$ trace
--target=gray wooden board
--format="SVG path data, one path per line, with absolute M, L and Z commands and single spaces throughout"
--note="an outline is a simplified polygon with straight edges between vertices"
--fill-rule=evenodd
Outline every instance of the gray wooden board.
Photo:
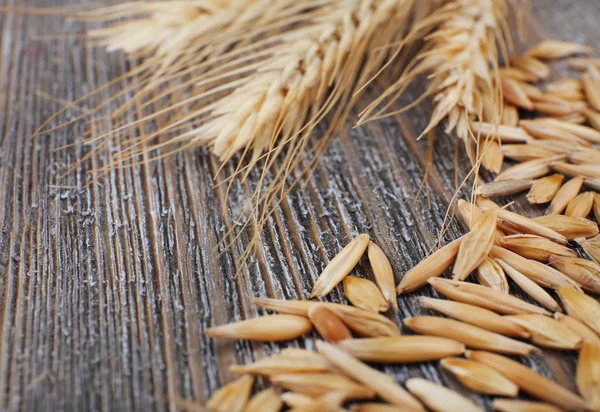
M 80 139 L 86 127 L 80 123 L 30 139 L 37 126 L 62 107 L 59 99 L 70 102 L 123 73 L 128 68 L 121 53 L 110 54 L 76 39 L 35 41 L 35 35 L 83 32 L 85 26 L 59 17 L 16 14 L 0 16 L 0 410 L 176 410 L 164 399 L 178 397 L 203 401 L 216 389 L 236 376 L 227 370 L 232 363 L 246 363 L 287 346 L 313 347 L 315 335 L 282 345 L 208 340 L 202 333 L 207 327 L 262 314 L 251 304 L 252 297 L 305 298 L 328 259 L 356 234 L 367 231 L 389 256 L 398 278 L 426 255 L 437 239 L 456 184 L 468 172 L 467 160 L 460 150 L 459 169 L 455 177 L 455 138 L 438 133 L 428 189 L 431 201 L 423 194 L 415 201 L 425 171 L 426 143 L 414 140 L 427 121 L 431 106 L 427 102 L 409 113 L 345 131 L 333 144 L 311 180 L 285 198 L 264 230 L 257 252 L 244 275 L 234 279 L 235 262 L 250 238 L 245 235 L 220 257 L 213 251 L 226 230 L 226 219 L 219 213 L 225 199 L 223 189 L 213 190 L 213 176 L 219 163 L 200 147 L 160 161 L 116 171 L 86 187 L 91 177 L 86 171 L 104 164 L 108 153 L 99 153 L 62 178 L 64 167 L 88 152 L 80 145 L 58 151 L 59 147 Z M 599 36 L 600 1 L 536 0 L 527 42 L 543 37 L 577 41 L 597 47 Z M 523 362 L 573 390 L 576 354 L 545 350 L 543 355 Z M 418 365 L 385 367 L 400 383 L 410 376 L 422 376 L 451 387 L 489 407 L 489 399 L 472 395 L 433 362 Z M 399 299 L 401 313 L 393 320 L 422 313 L 416 297 L 435 294 L 428 288 Z M 252 174 L 248 183 L 234 185 L 227 213 L 239 211 L 258 175 Z M 45 0 L 3 1 L 5 6 L 54 7 L 65 2 Z M 530 207 L 521 196 L 514 206 L 518 212 L 540 214 L 542 209 Z M 446 242 L 464 233 L 464 228 L 454 222 L 444 237 Z M 372 277 L 368 264 L 362 261 L 356 271 L 359 276 Z M 409 102 L 424 89 L 417 84 L 401 102 Z M 344 301 L 339 287 L 327 299 Z M 378 91 L 372 88 L 363 100 L 367 102 Z M 104 99 L 111 95 L 108 89 L 98 97 Z M 78 114 L 74 109 L 63 120 Z

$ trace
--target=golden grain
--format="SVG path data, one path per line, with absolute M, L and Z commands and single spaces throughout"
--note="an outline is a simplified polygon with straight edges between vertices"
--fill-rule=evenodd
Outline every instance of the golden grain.
M 250 400 L 244 411 L 245 412 L 279 412 L 283 405 L 280 394 L 276 389 L 270 388 L 262 391 L 253 396 Z
M 600 264 L 600 236 L 597 235 L 588 239 L 582 237 L 580 238 L 576 238 L 575 240 L 584 250 L 588 256 L 592 259 L 598 264 Z
M 565 275 L 553 268 L 534 260 L 527 259 L 511 251 L 495 245 L 491 250 L 491 254 L 494 258 L 503 260 L 510 266 L 541 286 L 556 289 L 562 286 L 566 286 L 580 288 L 577 283 Z
M 570 142 L 586 146 L 590 144 L 588 141 L 571 132 L 559 127 L 545 119 L 537 119 L 535 120 L 521 120 L 519 125 L 531 135 L 540 139 L 545 139 Z
M 534 57 L 545 60 L 552 60 L 561 59 L 576 54 L 593 54 L 596 50 L 592 47 L 570 42 L 554 40 L 543 40 L 532 47 L 526 52 L 526 56 Z
M 507 275 L 528 295 L 537 302 L 549 310 L 556 312 L 561 312 L 562 310 L 560 306 L 546 291 L 533 281 L 500 259 L 497 259 L 498 264 L 502 267 Z
M 315 356 L 293 357 L 282 355 L 274 355 L 269 357 L 261 359 L 253 363 L 244 365 L 234 365 L 230 366 L 230 371 L 234 373 L 262 375 L 270 376 L 285 373 L 313 373 L 331 371 L 333 366 L 321 357 Z
M 497 214 L 501 210 L 486 210 L 475 223 L 471 231 L 462 238 L 457 255 L 454 267 L 452 272 L 455 280 L 463 280 L 482 263 L 489 253 L 493 244 L 495 238 L 497 221 L 496 220 Z
M 586 218 L 590 213 L 592 209 L 594 201 L 594 192 L 588 191 L 580 194 L 575 197 L 569 202 L 565 211 L 565 215 L 576 218 Z
M 565 246 L 556 243 L 547 238 L 535 235 L 525 234 L 517 234 L 503 237 L 500 242 L 500 246 L 513 251 L 524 257 L 544 262 L 547 262 L 551 255 L 568 256 L 576 256 L 575 251 Z
M 525 366 L 504 356 L 482 351 L 467 351 L 466 358 L 481 362 L 495 369 L 503 375 L 518 385 L 520 389 L 534 397 L 568 410 L 586 410 L 586 405 L 584 400 L 574 393 L 537 373 Z
M 347 394 L 346 399 L 371 399 L 375 397 L 375 392 L 343 374 L 335 372 L 320 372 L 318 373 L 284 373 L 271 376 L 270 380 L 273 384 L 284 388 L 291 391 L 315 398 L 331 392 L 343 392 Z
M 501 412 L 563 412 L 563 409 L 559 408 L 547 403 L 538 402 L 530 401 L 514 400 L 500 399 L 493 399 L 493 406 L 494 410 Z
M 599 336 L 587 326 L 585 324 L 571 316 L 560 313 L 555 313 L 554 318 L 579 336 L 585 341 L 588 341 L 600 345 L 600 336 Z
M 419 316 L 403 319 L 404 325 L 415 332 L 426 335 L 442 337 L 455 340 L 465 344 L 467 348 L 487 350 L 501 353 L 527 355 L 538 350 L 536 347 L 504 336 L 473 325 L 458 321 L 439 317 L 427 316 Z
M 424 409 L 419 402 L 399 385 L 388 375 L 372 368 L 343 351 L 323 341 L 317 341 L 316 346 L 318 351 L 337 367 L 349 376 L 357 380 L 376 393 L 383 399 L 392 404 L 404 407 L 408 410 L 412 410 L 423 411 Z
M 589 127 L 566 122 L 556 119 L 549 118 L 543 120 L 546 124 L 555 126 L 561 129 L 565 130 L 578 136 L 590 142 L 596 143 L 600 143 L 600 131 Z
M 564 325 L 553 318 L 541 315 L 517 315 L 507 316 L 509 319 L 527 329 L 531 334 L 531 341 L 539 346 L 557 349 L 574 350 L 579 349 L 583 343 L 583 339 L 577 334 Z
M 542 204 L 550 202 L 558 192 L 564 180 L 564 176 L 560 174 L 555 174 L 541 178 L 535 181 L 527 195 L 527 200 L 532 204 Z
M 368 248 L 368 256 L 374 275 L 377 284 L 384 298 L 392 307 L 396 311 L 398 311 L 398 306 L 396 294 L 394 274 L 388 258 L 378 245 L 370 241 Z
M 502 314 L 514 314 L 537 313 L 547 315 L 551 315 L 546 310 L 535 305 L 530 304 L 510 295 L 504 293 L 487 287 L 470 283 L 438 278 L 433 278 L 428 281 L 435 290 L 453 300 L 477 306 Z
M 536 75 L 528 70 L 524 70 L 520 68 L 515 66 L 509 67 L 503 67 L 499 69 L 499 73 L 502 78 L 514 80 L 518 82 L 532 83 L 536 82 L 541 79 Z
M 508 144 L 506 145 L 502 145 L 502 149 L 505 157 L 506 157 L 522 162 L 536 159 L 545 158 L 553 156 L 556 152 L 535 145 L 529 144 Z
M 495 139 L 490 141 L 486 141 L 483 145 L 482 151 L 483 151 L 481 158 L 481 163 L 485 169 L 497 174 L 502 170 L 503 160 L 504 162 L 504 156 L 500 145 Z
M 581 349 L 577 366 L 576 379 L 578 389 L 584 398 L 588 403 L 590 410 L 595 411 L 600 410 L 600 346 L 590 342 L 586 342 Z
M 313 305 L 308 312 L 308 317 L 322 338 L 329 342 L 337 342 L 344 339 L 348 339 L 353 336 L 347 326 L 343 323 L 341 319 L 323 305 Z
M 566 155 L 558 154 L 547 158 L 540 158 L 527 161 L 508 168 L 497 175 L 494 181 L 498 181 L 516 179 L 535 179 L 543 176 L 547 174 L 551 171 L 550 165 L 554 160 L 566 158 Z
M 531 188 L 535 181 L 528 179 L 509 179 L 507 180 L 495 181 L 479 185 L 475 191 L 475 194 L 484 197 L 493 197 L 506 196 L 522 192 Z
M 482 363 L 470 360 L 459 358 L 447 358 L 440 361 L 441 366 L 453 374 L 463 385 L 476 392 L 488 395 L 492 395 L 512 397 L 517 396 L 519 389 L 517 385 L 492 368 Z
M 488 257 L 478 266 L 476 273 L 476 278 L 479 283 L 505 293 L 509 293 L 509 285 L 503 270 L 493 259 Z
M 206 406 L 210 411 L 223 412 L 243 412 L 245 409 L 248 402 L 254 381 L 252 377 L 246 375 L 218 389 L 207 401 Z
M 288 407 L 293 408 L 308 406 L 312 405 L 314 403 L 314 399 L 310 396 L 299 393 L 289 391 L 282 394 L 281 397 L 282 400 Z
M 600 151 L 591 149 L 587 150 L 580 150 L 569 153 L 569 162 L 577 164 L 600 164 Z
M 393 405 L 378 403 L 361 403 L 363 404 L 352 405 L 349 409 L 353 412 L 402 412 L 405 410 L 401 408 Z
M 501 227 L 507 227 L 514 231 L 527 234 L 531 234 L 545 237 L 559 244 L 565 244 L 567 240 L 564 236 L 546 226 L 526 217 L 504 209 L 499 209 L 497 214 Z
M 396 324 L 385 317 L 379 314 L 367 311 L 354 307 L 341 304 L 322 302 L 277 300 L 276 299 L 261 298 L 253 301 L 258 306 L 278 312 L 292 314 L 307 317 L 309 309 L 313 306 L 318 305 L 323 305 L 337 316 L 353 331 L 362 336 L 398 336 L 400 332 Z
M 549 260 L 550 264 L 555 268 L 568 276 L 579 284 L 583 289 L 596 294 L 600 294 L 600 265 L 590 260 L 580 258 L 571 256 L 562 256 L 552 255 Z
M 482 412 L 481 408 L 469 399 L 443 386 L 438 385 L 424 379 L 418 378 L 411 378 L 406 381 L 406 385 L 409 391 L 418 398 L 431 410 L 437 412 Z
M 551 203 L 549 211 L 550 214 L 559 214 L 563 212 L 566 208 L 568 204 L 579 192 L 583 184 L 583 179 L 580 177 L 576 177 L 566 182 L 559 190 L 556 194 Z
M 560 173 L 574 177 L 593 178 L 600 178 L 600 165 L 592 164 L 580 164 L 576 165 L 563 162 L 552 162 L 550 165 L 553 169 Z
M 549 92 L 555 92 L 575 90 L 580 91 L 584 88 L 583 87 L 580 79 L 572 78 L 562 78 L 560 79 L 546 84 L 546 90 Z
M 282 341 L 294 339 L 312 330 L 312 324 L 305 317 L 293 315 L 271 315 L 223 325 L 210 328 L 205 331 L 206 335 L 212 338 L 242 339 L 260 341 Z
M 514 105 L 508 104 L 504 104 L 501 123 L 506 126 L 517 127 L 520 119 L 518 109 Z
M 450 356 L 462 355 L 465 351 L 465 345 L 453 339 L 431 336 L 400 336 L 396 337 L 365 338 L 361 339 L 349 339 L 338 343 L 338 347 L 356 358 L 366 362 L 397 363 L 407 363 L 426 362 L 441 359 Z
M 595 333 L 600 334 L 600 303 L 594 298 L 589 296 L 582 292 L 569 287 L 561 287 L 558 291 L 559 295 L 568 314 L 583 323 L 595 332 Z
M 463 322 L 503 335 L 522 338 L 529 338 L 530 334 L 525 329 L 490 310 L 480 307 L 465 303 L 426 297 L 420 297 L 419 300 L 421 307 L 437 311 L 445 315 Z
M 346 276 L 343 281 L 344 292 L 348 300 L 355 306 L 362 309 L 373 312 L 386 312 L 389 308 L 389 303 L 385 299 L 376 284 L 366 279 L 353 276 Z
M 550 74 L 550 67 L 540 60 L 532 56 L 516 56 L 510 58 L 510 64 L 515 67 L 519 68 L 533 74 L 540 79 L 546 79 Z
M 531 111 L 535 108 L 531 100 L 527 94 L 519 84 L 518 82 L 512 79 L 505 77 L 501 79 L 501 86 L 503 94 L 504 99 L 515 106 L 521 108 Z
M 587 219 L 572 218 L 564 215 L 552 215 L 548 216 L 544 216 L 535 218 L 533 220 L 544 225 L 561 234 L 568 240 L 572 240 L 580 237 L 587 238 L 597 235 L 599 232 L 598 224 Z
M 481 135 L 485 137 L 499 138 L 503 143 L 526 143 L 534 138 L 523 129 L 518 127 L 502 125 L 496 125 L 491 123 L 481 122 L 473 122 L 471 125 L 472 132 L 476 135 Z
M 427 284 L 428 280 L 433 277 L 441 276 L 455 260 L 461 243 L 465 236 L 463 236 L 438 250 L 425 259 L 420 262 L 405 274 L 397 288 L 397 293 L 400 294 L 413 291 Z
M 326 295 L 341 281 L 352 271 L 364 253 L 368 246 L 370 237 L 366 234 L 361 234 L 344 247 L 328 264 L 313 287 L 310 297 L 322 297 Z
M 583 87 L 587 100 L 593 109 L 600 111 L 600 71 L 593 64 L 587 67 L 587 72 L 582 75 L 582 81 Z

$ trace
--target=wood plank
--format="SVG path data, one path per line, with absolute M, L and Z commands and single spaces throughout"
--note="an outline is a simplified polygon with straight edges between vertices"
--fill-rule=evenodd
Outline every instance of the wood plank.
M 459 150 L 458 167 L 455 171 L 455 138 L 437 134 L 428 192 L 417 198 L 427 163 L 425 141 L 414 140 L 425 125 L 431 108 L 425 103 L 409 113 L 344 131 L 331 147 L 309 182 L 300 190 L 294 190 L 277 208 L 260 238 L 258 251 L 241 277 L 234 278 L 238 259 L 250 237 L 245 233 L 222 257 L 215 251 L 231 220 L 241 208 L 259 174 L 254 171 L 246 183 L 235 182 L 227 202 L 224 187 L 213 188 L 218 162 L 200 147 L 160 161 L 114 171 L 94 182 L 87 170 L 102 167 L 118 146 L 110 146 L 62 177 L 66 167 L 90 150 L 82 145 L 57 149 L 80 138 L 87 126 L 79 122 L 35 138 L 28 137 L 47 117 L 61 108 L 61 101 L 72 101 L 126 71 L 123 56 L 92 48 L 77 40 L 33 42 L 35 34 L 82 32 L 85 26 L 53 16 L 9 14 L 0 17 L 0 410 L 176 410 L 165 398 L 180 397 L 202 401 L 221 385 L 235 377 L 227 370 L 231 364 L 248 362 L 287 346 L 313 347 L 315 335 L 286 344 L 210 341 L 202 333 L 208 327 L 261 314 L 251 303 L 252 297 L 306 298 L 326 262 L 353 236 L 367 231 L 389 256 L 397 277 L 421 260 L 438 240 L 456 185 L 468 171 L 466 156 Z M 535 16 L 528 39 L 548 37 L 597 45 L 600 33 L 596 20 L 600 10 L 598 1 L 579 1 L 576 8 L 569 0 L 534 0 Z M 490 399 L 472 395 L 434 362 L 420 365 L 385 366 L 384 370 L 402 382 L 409 376 L 422 376 L 454 388 L 490 408 Z M 545 350 L 544 355 L 523 362 L 573 388 L 575 354 Z M 421 313 L 414 294 L 402 298 L 396 319 Z M 67 4 L 66 0 L 7 0 L 7 5 L 46 7 Z M 458 237 L 465 229 L 453 222 L 444 236 L 445 241 Z M 126 86 L 121 82 L 97 95 L 96 103 Z M 541 213 L 520 198 L 515 205 L 519 212 Z M 416 85 L 400 104 L 409 102 L 423 90 Z M 369 266 L 362 261 L 356 273 L 371 278 Z M 327 300 L 345 301 L 339 286 Z M 365 102 L 380 90 L 374 86 L 364 98 Z M 421 292 L 432 297 L 436 294 L 427 287 Z M 114 110 L 128 95 L 110 105 Z M 233 172 L 233 165 L 226 165 L 225 174 Z M 62 121 L 77 116 L 75 109 Z M 228 215 L 219 214 L 226 203 Z M 55 98 L 40 97 L 39 90 Z

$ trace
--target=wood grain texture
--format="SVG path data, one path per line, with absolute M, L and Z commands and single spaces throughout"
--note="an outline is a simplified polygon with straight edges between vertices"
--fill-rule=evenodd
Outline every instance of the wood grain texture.
M 459 170 L 455 170 L 455 139 L 438 132 L 427 194 L 415 200 L 425 172 L 426 146 L 414 138 L 426 124 L 430 108 L 425 104 L 405 116 L 386 119 L 344 132 L 334 144 L 310 181 L 283 200 L 262 235 L 257 253 L 242 276 L 233 277 L 248 236 L 243 236 L 221 257 L 215 251 L 231 217 L 219 214 L 225 199 L 224 189 L 213 189 L 213 176 L 219 165 L 204 149 L 191 150 L 163 160 L 113 172 L 88 186 L 92 176 L 85 171 L 101 166 L 118 147 L 109 147 L 64 176 L 65 167 L 88 152 L 85 146 L 60 147 L 81 139 L 87 125 L 78 123 L 35 138 L 29 137 L 41 122 L 62 107 L 60 101 L 72 101 L 127 70 L 123 56 L 88 47 L 81 40 L 34 41 L 35 35 L 82 32 L 85 26 L 54 16 L 0 15 L 0 410 L 176 411 L 167 398 L 179 397 L 203 401 L 217 388 L 235 377 L 228 370 L 229 364 L 249 362 L 287 346 L 313 347 L 315 335 L 283 345 L 208 340 L 202 333 L 208 327 L 261 314 L 251 303 L 253 296 L 305 299 L 328 260 L 355 235 L 367 231 L 389 256 L 397 277 L 422 259 L 437 240 L 456 185 L 468 170 L 466 157 L 459 151 Z M 598 45 L 600 1 L 536 0 L 529 39 L 548 37 Z M 543 356 L 523 362 L 573 389 L 576 356 L 570 352 L 545 351 Z M 472 395 L 434 362 L 420 365 L 384 367 L 401 383 L 409 376 L 422 376 L 457 389 L 490 409 L 490 399 Z M 246 184 L 235 183 L 227 211 L 235 217 L 258 176 L 252 175 Z M 414 294 L 400 298 L 400 313 L 394 320 L 422 313 Z M 5 1 L 6 6 L 51 7 L 63 3 L 49 0 Z M 445 241 L 458 237 L 465 229 L 453 223 L 444 237 Z M 514 208 L 532 214 L 542 212 L 519 199 Z M 357 269 L 358 276 L 373 277 L 364 260 Z M 104 99 L 124 86 L 120 82 L 100 95 Z M 327 300 L 344 301 L 339 286 Z M 407 102 L 422 90 L 417 85 L 403 101 Z M 74 109 L 63 120 L 78 114 Z M 428 287 L 421 293 L 435 295 Z

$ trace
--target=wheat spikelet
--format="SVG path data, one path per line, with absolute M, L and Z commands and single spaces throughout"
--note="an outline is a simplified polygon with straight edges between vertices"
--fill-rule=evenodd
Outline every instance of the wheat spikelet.
M 480 121 L 491 122 L 497 128 L 501 119 L 501 92 L 498 68 L 499 50 L 505 48 L 506 42 L 502 30 L 508 26 L 509 2 L 502 0 L 498 1 L 484 0 L 456 0 L 448 2 L 431 16 L 420 23 L 415 30 L 415 36 L 424 35 L 432 26 L 437 28 L 427 38 L 427 43 L 416 64 L 407 71 L 363 112 L 358 124 L 398 112 L 386 113 L 392 102 L 398 98 L 412 81 L 420 74 L 429 72 L 429 85 L 425 96 L 432 95 L 435 106 L 429 123 L 422 135 L 433 129 L 445 119 L 447 123 L 446 132 L 455 131 L 465 144 L 470 158 L 473 164 L 479 161 L 486 149 L 483 145 L 480 150 L 475 147 L 477 138 L 471 128 L 471 124 Z M 492 109 L 484 116 L 484 106 Z M 485 100 L 491 104 L 484 104 Z

